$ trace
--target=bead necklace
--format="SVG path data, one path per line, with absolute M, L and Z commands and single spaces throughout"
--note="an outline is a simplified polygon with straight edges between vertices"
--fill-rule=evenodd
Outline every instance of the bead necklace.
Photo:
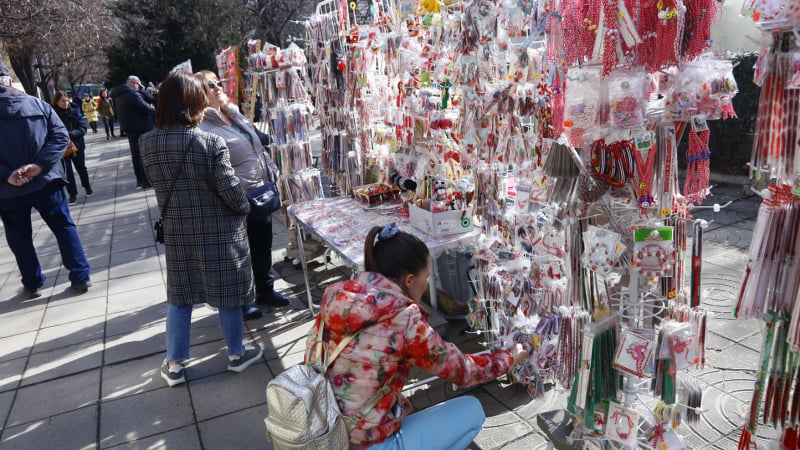
M 704 198 L 708 195 L 709 187 L 709 162 L 711 152 L 708 145 L 709 137 L 709 130 L 707 129 L 699 132 L 692 130 L 689 135 L 689 147 L 686 158 L 687 162 L 687 173 L 684 188 L 684 194 L 687 200 L 691 204 L 700 204 Z
M 679 64 L 679 57 L 680 39 L 682 35 L 682 28 L 683 14 L 681 8 L 684 8 L 682 3 L 678 4 L 680 0 L 659 0 L 657 4 L 658 14 L 658 23 L 656 28 L 658 35 L 658 47 L 655 58 L 651 62 L 654 69 L 662 68 L 671 65 Z
M 617 16 L 618 8 L 618 0 L 603 0 L 603 14 L 602 25 L 600 29 L 598 39 L 602 39 L 602 48 L 603 76 L 609 75 L 615 67 L 618 61 L 617 47 L 618 43 L 619 33 Z
M 716 0 L 691 0 L 686 6 L 685 23 L 685 27 L 681 49 L 684 60 L 690 61 L 700 55 L 711 46 L 710 29 L 716 15 Z

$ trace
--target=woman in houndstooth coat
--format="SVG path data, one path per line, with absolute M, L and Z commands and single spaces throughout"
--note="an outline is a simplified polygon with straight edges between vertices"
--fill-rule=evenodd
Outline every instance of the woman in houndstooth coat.
M 230 370 L 241 371 L 233 362 L 242 356 L 249 358 L 256 353 L 242 346 L 242 305 L 250 302 L 254 296 L 246 223 L 249 207 L 245 192 L 231 165 L 229 153 L 222 138 L 199 130 L 196 125 L 202 120 L 206 99 L 201 84 L 190 75 L 180 72 L 167 77 L 156 114 L 156 128 L 140 137 L 141 156 L 146 175 L 154 188 L 163 219 L 165 252 L 167 268 L 167 359 L 162 367 L 162 376 L 172 386 L 175 377 L 183 378 L 183 361 L 189 357 L 189 331 L 192 305 L 206 303 L 218 309 L 231 360 Z M 174 191 L 169 195 L 174 180 Z

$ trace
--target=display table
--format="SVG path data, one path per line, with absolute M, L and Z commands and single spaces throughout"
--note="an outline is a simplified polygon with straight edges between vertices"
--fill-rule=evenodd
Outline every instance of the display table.
M 415 235 L 426 244 L 431 254 L 431 270 L 429 279 L 431 306 L 438 310 L 438 303 L 436 289 L 436 257 L 447 249 L 472 242 L 481 234 L 479 228 L 473 228 L 468 232 L 456 235 L 437 237 L 430 236 L 418 230 L 411 225 L 408 218 L 401 215 L 402 206 L 396 202 L 374 206 L 370 206 L 349 197 L 339 197 L 313 200 L 292 205 L 288 209 L 288 217 L 295 225 L 298 235 L 298 243 L 302 243 L 303 229 L 310 233 L 343 258 L 346 264 L 353 268 L 354 272 L 363 270 L 364 243 L 369 230 L 375 226 L 381 226 L 394 221 L 402 231 Z M 307 294 L 309 310 L 314 314 L 314 309 L 309 284 L 307 266 L 302 244 L 299 247 Z

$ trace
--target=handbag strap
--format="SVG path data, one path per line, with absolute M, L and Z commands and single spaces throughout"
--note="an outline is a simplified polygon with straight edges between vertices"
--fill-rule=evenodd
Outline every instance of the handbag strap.
M 173 176 L 170 188 L 168 194 L 167 198 L 163 207 L 160 212 L 160 216 L 163 217 L 163 212 L 167 209 L 171 199 L 173 193 L 175 188 L 177 179 L 183 174 L 183 169 L 185 160 L 189 152 L 191 145 L 195 139 L 194 134 L 190 139 L 187 145 L 183 155 L 179 164 L 177 168 L 177 173 Z
M 390 383 L 397 374 L 396 370 L 383 384 L 353 415 L 349 416 L 342 414 L 343 419 L 348 429 L 348 433 L 354 429 L 377 404 L 382 398 L 391 392 Z M 360 333 L 361 329 L 354 333 L 349 334 L 342 338 L 342 339 L 332 353 L 328 356 L 327 360 L 323 365 L 321 354 L 322 356 L 324 320 L 320 314 L 320 322 L 316 340 L 312 348 L 316 348 L 314 359 L 314 363 L 324 369 L 325 375 L 328 369 L 333 362 L 350 342 Z

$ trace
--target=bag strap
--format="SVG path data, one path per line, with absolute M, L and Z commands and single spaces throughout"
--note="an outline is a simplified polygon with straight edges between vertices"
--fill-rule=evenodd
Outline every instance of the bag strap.
M 189 152 L 191 145 L 195 139 L 194 134 L 190 139 L 187 145 L 183 155 L 179 164 L 177 168 L 177 173 L 173 176 L 170 188 L 168 194 L 167 198 L 163 207 L 160 212 L 160 217 L 163 217 L 163 212 L 167 209 L 174 191 L 177 179 L 183 174 L 184 163 Z
M 398 372 L 394 372 L 383 384 L 352 416 L 341 415 L 348 429 L 348 433 L 354 429 L 377 404 L 384 396 L 388 395 L 391 391 L 390 384 Z M 360 333 L 361 329 L 354 333 L 345 336 L 330 355 L 324 365 L 321 360 L 323 341 L 324 320 L 320 314 L 320 321 L 317 335 L 317 339 L 312 347 L 316 348 L 314 359 L 316 365 L 323 367 L 325 375 L 330 366 L 333 362 L 350 342 Z
M 390 384 L 391 382 L 397 374 L 397 371 L 388 378 L 378 390 L 374 393 L 372 397 L 365 402 L 352 416 L 348 416 L 342 415 L 349 432 L 353 430 L 377 404 L 382 398 L 391 392 Z

